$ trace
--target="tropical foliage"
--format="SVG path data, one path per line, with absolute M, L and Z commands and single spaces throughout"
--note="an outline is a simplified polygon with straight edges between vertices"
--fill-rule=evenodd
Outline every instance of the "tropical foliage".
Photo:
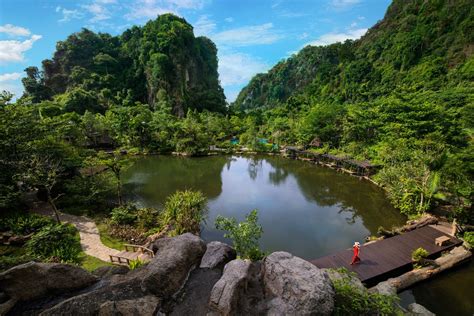
M 228 232 L 223 236 L 232 240 L 234 248 L 237 252 L 240 258 L 254 260 L 259 260 L 265 255 L 259 248 L 259 240 L 263 232 L 262 226 L 258 224 L 258 213 L 256 209 L 247 214 L 245 220 L 239 223 L 235 218 L 226 218 L 222 216 L 218 216 L 215 221 L 216 228 Z

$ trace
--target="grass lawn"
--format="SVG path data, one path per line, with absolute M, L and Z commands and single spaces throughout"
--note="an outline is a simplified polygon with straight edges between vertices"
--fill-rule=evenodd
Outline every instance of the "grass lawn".
M 81 267 L 91 272 L 95 270 L 100 267 L 107 266 L 111 266 L 114 264 L 107 262 L 103 261 L 99 259 L 88 255 L 84 253 L 83 252 L 80 259 L 80 263 Z
M 111 248 L 119 250 L 124 250 L 124 244 L 128 243 L 127 242 L 113 237 L 109 235 L 107 229 L 107 225 L 104 223 L 96 223 L 99 231 L 100 237 L 101 240 L 104 245 Z

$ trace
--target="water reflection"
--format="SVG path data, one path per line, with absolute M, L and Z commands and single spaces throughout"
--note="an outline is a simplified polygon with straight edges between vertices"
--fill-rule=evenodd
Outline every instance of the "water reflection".
M 209 158 L 189 158 L 165 156 L 153 156 L 141 158 L 125 173 L 125 189 L 129 199 L 137 200 L 146 205 L 153 206 L 160 206 L 168 196 L 178 190 L 183 190 L 187 189 L 200 190 L 210 199 L 217 198 L 221 193 L 222 185 L 221 173 L 225 165 L 229 171 L 231 164 L 232 158 L 227 156 L 220 156 Z
M 219 157 L 200 158 L 154 157 L 142 158 L 127 174 L 127 187 L 136 199 L 147 205 L 159 206 L 169 194 L 184 188 L 201 190 L 209 199 L 209 217 L 202 234 L 203 238 L 209 240 L 223 240 L 222 233 L 214 229 L 214 220 L 217 215 L 232 216 L 242 220 L 247 213 L 256 208 L 259 210 L 259 221 L 265 230 L 260 244 L 266 251 L 285 250 L 307 259 L 315 258 L 350 246 L 354 240 L 361 240 L 369 234 L 374 234 L 380 225 L 387 227 L 403 224 L 404 218 L 386 200 L 382 191 L 371 184 L 326 168 L 318 167 L 310 164 L 277 157 L 260 156 L 244 157 Z

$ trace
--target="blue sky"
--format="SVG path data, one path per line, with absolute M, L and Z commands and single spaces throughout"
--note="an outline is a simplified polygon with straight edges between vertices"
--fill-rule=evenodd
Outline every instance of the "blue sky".
M 125 0 L 0 0 L 0 90 L 8 90 L 20 96 L 22 92 L 21 78 L 26 67 L 32 65 L 40 67 L 42 59 L 51 58 L 57 41 L 65 39 L 68 35 L 85 27 L 97 32 L 105 32 L 115 35 L 119 34 L 132 25 L 141 25 L 160 14 L 171 12 L 183 17 L 194 26 L 194 34 L 208 36 L 215 42 L 218 48 L 220 80 L 229 101 L 233 101 L 240 90 L 256 73 L 264 72 L 279 61 L 290 56 L 306 45 L 325 45 L 350 38 L 355 39 L 364 34 L 368 28 L 382 18 L 391 0 Z

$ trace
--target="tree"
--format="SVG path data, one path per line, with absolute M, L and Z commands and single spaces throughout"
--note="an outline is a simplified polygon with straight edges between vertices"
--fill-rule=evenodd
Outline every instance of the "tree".
M 241 258 L 245 259 L 258 260 L 262 258 L 264 254 L 260 251 L 258 243 L 263 231 L 262 227 L 258 223 L 258 210 L 254 210 L 245 216 L 245 221 L 238 223 L 235 218 L 226 218 L 219 215 L 214 222 L 217 229 L 229 232 L 223 236 L 231 239 L 235 249 Z
M 0 108 L 5 106 L 10 103 L 14 95 L 8 91 L 4 90 L 0 93 Z
M 45 191 L 47 201 L 53 210 L 58 223 L 61 223 L 58 209 L 55 202 L 64 194 L 58 194 L 53 198 L 53 191 L 63 171 L 63 167 L 61 166 L 61 162 L 45 155 L 46 156 L 33 156 L 28 164 L 23 168 L 23 172 L 20 176 L 20 179 L 24 181 L 29 187 L 36 189 Z
M 131 166 L 131 161 L 119 152 L 116 151 L 111 153 L 99 152 L 96 158 L 92 159 L 89 163 L 96 167 L 99 166 L 104 166 L 109 171 L 113 174 L 116 181 L 116 192 L 119 206 L 123 205 L 123 186 L 122 179 L 123 171 Z

